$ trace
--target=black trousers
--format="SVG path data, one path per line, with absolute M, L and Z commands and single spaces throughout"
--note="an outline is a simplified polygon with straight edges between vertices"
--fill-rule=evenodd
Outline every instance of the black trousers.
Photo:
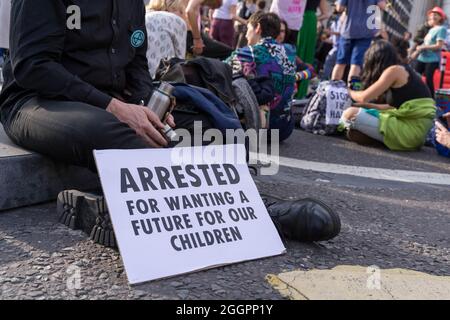
M 32 98 L 23 105 L 20 110 L 4 123 L 4 129 L 13 142 L 25 148 L 48 156 L 54 160 L 89 168 L 92 172 L 97 172 L 93 155 L 93 149 L 142 149 L 150 147 L 128 125 L 119 121 L 115 116 L 103 109 L 83 103 Z M 202 121 L 203 130 L 207 130 L 213 126 L 206 115 L 194 112 L 182 111 L 175 111 L 173 114 L 178 128 L 184 128 L 193 133 L 194 121 Z
M 211 38 L 203 32 L 201 36 L 205 46 L 203 52 L 201 56 L 222 60 L 226 59 L 230 56 L 233 51 L 233 49 L 225 44 L 222 43 Z M 193 55 L 193 49 L 192 51 L 193 43 L 193 36 L 191 31 L 188 31 L 187 36 L 187 52 Z
M 425 63 L 418 61 L 417 60 L 415 67 L 416 71 L 421 75 L 423 75 L 426 77 L 426 81 L 427 85 L 429 88 L 433 97 L 435 96 L 434 78 L 434 74 L 437 69 L 439 69 L 440 63 L 436 62 L 437 63 Z

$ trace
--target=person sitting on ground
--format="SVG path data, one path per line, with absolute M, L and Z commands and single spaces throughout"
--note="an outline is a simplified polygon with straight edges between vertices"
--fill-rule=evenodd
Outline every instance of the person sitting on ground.
M 182 18 L 184 14 L 185 8 L 182 0 L 151 0 L 147 8 L 146 19 L 147 37 L 148 43 L 151 43 L 147 50 L 147 58 L 149 66 L 149 72 L 154 79 L 156 71 L 160 64 L 161 60 L 173 58 L 185 59 L 186 55 L 186 49 L 187 27 L 185 20 Z
M 68 5 L 66 0 L 16 0 L 12 2 L 10 55 L 4 67 L 5 82 L 0 97 L 0 119 L 6 133 L 15 144 L 47 156 L 56 161 L 89 168 L 93 172 L 97 171 L 92 150 L 161 148 L 169 145 L 161 131 L 165 128 L 160 118 L 146 106 L 154 92 L 146 58 L 147 46 L 144 2 L 140 0 L 89 1 L 80 3 L 82 29 L 68 29 L 65 17 Z M 336 236 L 340 230 L 339 218 L 333 211 L 319 203 L 304 200 L 295 202 L 275 201 L 266 202 L 269 212 L 284 235 L 297 240 L 315 241 L 326 240 Z M 66 189 L 58 195 L 57 210 L 63 223 L 74 229 L 80 229 L 94 237 L 94 241 L 109 246 L 116 246 L 111 235 L 113 229 L 103 196 L 86 194 Z M 191 129 L 195 121 L 200 121 L 204 130 L 212 127 L 211 122 L 205 114 L 177 111 L 165 119 L 170 126 Z
M 232 68 L 235 75 L 243 75 L 248 79 L 267 76 L 272 79 L 275 89 L 275 96 L 273 101 L 269 104 L 270 112 L 269 129 L 279 129 L 280 141 L 286 140 L 292 133 L 294 128 L 294 123 L 291 109 L 289 105 L 293 95 L 297 69 L 296 62 L 296 51 L 294 46 L 290 45 L 280 44 L 275 40 L 280 34 L 281 22 L 280 18 L 274 13 L 269 13 L 257 12 L 249 18 L 247 37 L 249 46 L 242 48 L 236 50 L 226 61 Z
M 366 53 L 363 71 L 363 84 L 366 89 L 362 91 L 349 90 L 351 97 L 355 102 L 354 106 L 349 108 L 343 113 L 342 122 L 348 130 L 348 136 L 350 140 L 363 144 L 370 144 L 376 141 L 383 143 L 392 150 L 406 151 L 419 149 L 424 143 L 427 135 L 432 126 L 436 111 L 430 91 L 422 81 L 419 75 L 410 67 L 399 62 L 399 54 L 392 44 L 384 40 L 379 40 L 374 42 Z M 370 103 L 386 94 L 386 104 Z

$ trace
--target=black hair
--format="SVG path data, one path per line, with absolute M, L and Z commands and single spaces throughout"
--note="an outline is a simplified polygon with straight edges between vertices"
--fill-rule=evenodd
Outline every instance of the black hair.
M 365 55 L 362 77 L 362 81 L 365 88 L 369 87 L 379 79 L 384 71 L 388 68 L 394 65 L 398 65 L 400 61 L 397 51 L 393 45 L 389 42 L 385 40 L 377 40 L 372 43 L 370 47 L 367 51 Z
M 398 54 L 401 59 L 401 60 L 405 61 L 408 59 L 408 55 L 409 43 L 408 41 L 402 38 L 394 37 L 391 42 L 392 42 L 392 44 L 396 49 Z
M 265 10 L 266 6 L 266 1 L 262 0 L 261 0 L 257 2 L 257 7 L 261 10 Z
M 285 27 L 285 40 L 289 38 L 290 32 L 290 30 L 286 21 L 284 20 L 280 20 L 280 34 L 281 32 L 281 25 L 284 25 Z
M 275 39 L 280 33 L 281 25 L 281 21 L 279 17 L 274 13 L 265 13 L 261 11 L 255 13 L 250 17 L 248 22 L 254 27 L 256 28 L 259 23 L 261 30 L 261 37 L 263 38 L 267 37 L 271 37 Z

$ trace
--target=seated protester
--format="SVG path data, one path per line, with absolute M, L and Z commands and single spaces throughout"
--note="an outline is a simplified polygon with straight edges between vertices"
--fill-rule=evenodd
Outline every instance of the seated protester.
M 351 97 L 356 103 L 343 113 L 342 121 L 347 129 L 349 129 L 348 136 L 350 140 L 363 144 L 368 144 L 377 141 L 385 144 L 389 149 L 400 151 L 416 150 L 424 144 L 428 131 L 431 129 L 436 112 L 434 101 L 428 88 L 422 81 L 417 73 L 408 66 L 400 63 L 398 53 L 392 44 L 384 40 L 377 40 L 371 46 L 366 53 L 363 71 L 363 84 L 366 89 L 362 91 L 349 90 Z M 386 104 L 370 103 L 385 94 L 386 96 Z
M 152 77 L 154 77 L 161 60 L 173 58 L 185 59 L 186 55 L 186 48 L 187 26 L 185 20 L 182 18 L 185 10 L 182 0 L 151 0 L 147 8 L 146 18 L 147 38 L 149 45 L 147 51 L 147 58 L 149 65 L 149 70 Z
M 8 136 L 17 144 L 61 162 L 86 167 L 97 172 L 92 150 L 161 148 L 167 146 L 168 142 L 161 132 L 165 127 L 159 117 L 145 105 L 149 103 L 153 90 L 146 57 L 147 43 L 144 2 L 140 0 L 83 1 L 79 3 L 82 14 L 81 29 L 68 29 L 66 19 L 68 0 L 16 0 L 12 2 L 10 55 L 4 67 L 5 82 L 0 97 L 0 119 Z M 340 232 L 339 217 L 333 211 L 317 201 L 300 200 L 296 201 L 267 201 L 268 211 L 282 234 L 292 239 L 308 241 L 329 240 Z M 62 221 L 71 228 L 84 230 L 96 242 L 110 246 L 115 246 L 112 224 L 102 195 L 89 195 L 67 189 L 59 194 L 57 207 Z M 185 113 L 175 110 L 174 117 L 179 128 L 187 128 L 193 134 L 194 121 L 201 121 L 203 129 L 211 128 L 209 119 L 200 113 Z M 167 124 L 175 126 L 173 117 L 168 117 Z
M 294 128 L 294 121 L 289 103 L 291 101 L 294 91 L 297 70 L 296 65 L 296 51 L 294 46 L 277 43 L 275 39 L 280 33 L 280 27 L 281 23 L 280 19 L 276 14 L 270 13 L 257 12 L 249 19 L 247 35 L 249 46 L 238 49 L 225 61 L 232 66 L 234 74 L 238 75 L 242 74 L 248 79 L 267 76 L 272 79 L 275 89 L 275 97 L 269 104 L 270 110 L 269 129 L 278 129 L 280 134 L 280 141 L 286 140 L 292 133 Z
M 62 0 L 43 0 L 37 1 L 17 0 L 12 3 L 12 21 L 10 56 L 4 67 L 5 82 L 0 97 L 0 119 L 8 136 L 16 144 L 47 156 L 57 161 L 84 167 L 96 172 L 93 149 L 126 149 L 159 148 L 167 146 L 169 141 L 160 133 L 164 125 L 156 114 L 147 107 L 140 105 L 149 103 L 153 88 L 146 57 L 147 45 L 144 2 L 140 0 L 124 1 L 91 1 L 81 3 L 81 29 L 67 29 L 66 21 L 67 3 Z M 178 127 L 193 128 L 194 121 L 203 121 L 203 128 L 212 127 L 205 116 L 174 112 Z M 171 115 L 167 120 L 168 125 L 176 126 Z
M 315 69 L 312 65 L 304 62 L 297 56 L 296 58 L 297 70 L 296 79 L 297 83 L 298 83 L 303 80 L 308 80 L 312 79 L 317 76 Z M 276 41 L 280 44 L 284 44 L 289 32 L 290 32 L 288 28 L 287 22 L 283 20 L 281 20 L 281 24 L 280 33 L 276 39 Z M 297 92 L 297 89 L 294 91 Z

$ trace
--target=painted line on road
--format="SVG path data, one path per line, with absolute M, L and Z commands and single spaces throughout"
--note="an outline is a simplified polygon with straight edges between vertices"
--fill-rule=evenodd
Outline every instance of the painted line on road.
M 280 157 L 263 155 L 262 158 L 264 162 L 269 161 L 280 166 L 325 173 L 348 175 L 372 179 L 393 181 L 411 183 L 419 183 L 441 185 L 450 186 L 450 174 L 444 174 L 428 172 L 401 170 L 356 166 L 343 165 L 339 164 L 315 162 L 285 157 Z

